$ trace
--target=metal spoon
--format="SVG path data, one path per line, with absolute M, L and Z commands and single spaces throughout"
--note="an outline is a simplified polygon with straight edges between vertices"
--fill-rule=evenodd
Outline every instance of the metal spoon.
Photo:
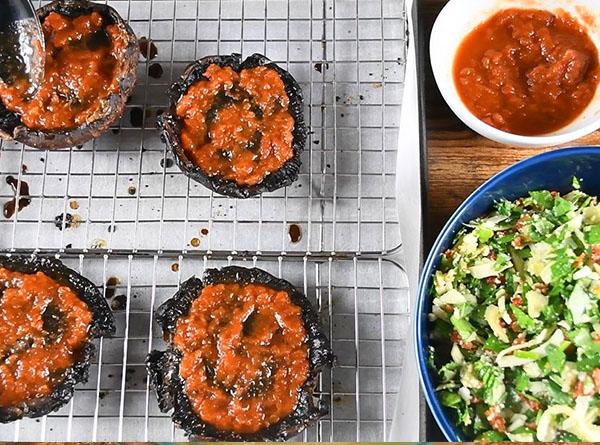
M 30 0 L 0 0 L 0 80 L 9 85 L 21 85 L 25 81 L 24 94 L 33 94 L 42 82 L 44 74 L 44 41 L 42 29 L 34 8 Z

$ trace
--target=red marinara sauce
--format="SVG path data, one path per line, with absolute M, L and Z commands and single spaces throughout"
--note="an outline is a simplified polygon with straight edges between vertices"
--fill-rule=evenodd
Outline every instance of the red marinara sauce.
M 12 271 L 5 268 L 0 268 L 0 384 L 0 407 L 11 407 L 23 402 L 47 396 L 51 394 L 55 387 L 64 377 L 64 372 L 74 364 L 76 353 L 88 342 L 88 330 L 93 317 L 88 307 L 70 288 L 61 285 L 43 273 L 27 274 Z
M 255 433 L 276 423 L 291 413 L 298 403 L 298 391 L 305 383 L 309 374 L 308 348 L 306 342 L 306 333 L 301 315 L 301 309 L 292 302 L 287 292 L 256 284 L 228 284 L 212 284 L 204 288 L 199 296 L 192 304 L 187 316 L 178 320 L 173 340 L 174 344 L 183 354 L 179 372 L 185 383 L 185 390 L 194 411 L 203 421 L 220 430 L 242 434 Z
M 600 75 L 598 50 L 583 26 L 567 13 L 554 14 L 548 11 L 528 9 L 508 9 L 499 12 L 473 30 L 465 39 L 459 48 L 454 60 L 454 80 L 460 97 L 469 110 L 485 123 L 504 131 L 520 135 L 539 135 L 553 132 L 569 124 L 583 112 L 595 95 Z
M 191 161 L 209 176 L 219 176 L 243 186 L 257 185 L 269 174 L 279 170 L 294 154 L 292 147 L 294 120 L 288 109 L 289 99 L 283 82 L 277 71 L 265 66 L 243 69 L 239 73 L 230 68 L 212 64 L 205 70 L 204 79 L 192 84 L 176 105 L 176 114 L 182 123 L 181 142 L 185 152 Z
M 56 131 L 73 129 L 95 120 L 103 115 L 108 97 L 119 90 L 118 70 L 122 54 L 126 46 L 126 42 L 123 31 L 116 25 L 105 26 L 103 16 L 97 12 L 71 18 L 52 11 L 44 19 L 42 25 L 45 41 L 45 54 L 44 79 L 35 95 L 29 99 L 24 93 L 29 85 L 25 81 L 9 86 L 0 84 L 0 95 L 6 108 L 11 111 L 19 114 L 24 125 L 32 129 Z

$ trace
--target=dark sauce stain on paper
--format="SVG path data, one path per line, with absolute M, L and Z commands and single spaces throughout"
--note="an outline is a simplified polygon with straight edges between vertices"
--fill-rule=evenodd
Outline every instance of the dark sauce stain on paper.
M 4 217 L 8 219 L 14 216 L 15 212 L 21 211 L 31 203 L 31 199 L 29 196 L 29 184 L 23 180 L 19 180 L 12 176 L 6 176 L 6 183 L 12 188 L 14 196 L 12 199 L 4 203 L 3 210 Z M 19 196 L 17 204 L 17 195 Z
M 296 224 L 292 224 L 289 226 L 289 230 L 288 232 L 290 241 L 293 243 L 297 243 L 301 240 L 302 236 L 302 232 L 300 226 Z

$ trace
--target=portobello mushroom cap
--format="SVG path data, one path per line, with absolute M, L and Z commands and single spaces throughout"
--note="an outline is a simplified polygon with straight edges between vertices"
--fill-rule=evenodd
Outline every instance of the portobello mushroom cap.
M 242 61 L 241 54 L 233 54 L 224 56 L 209 56 L 202 58 L 191 64 L 186 68 L 179 81 L 172 84 L 169 90 L 170 105 L 168 110 L 158 118 L 157 124 L 161 132 L 161 137 L 169 149 L 173 153 L 176 164 L 187 176 L 219 194 L 231 197 L 244 199 L 266 192 L 270 192 L 288 186 L 297 180 L 301 164 L 300 156 L 304 149 L 308 133 L 304 120 L 303 97 L 301 88 L 291 74 L 280 67 L 261 54 L 254 54 Z M 267 175 L 260 183 L 253 185 L 241 185 L 217 175 L 210 176 L 190 160 L 182 145 L 180 136 L 181 124 L 176 112 L 176 106 L 179 101 L 193 84 L 200 80 L 206 80 L 204 74 L 207 68 L 214 64 L 224 67 L 228 66 L 237 72 L 259 66 L 266 66 L 276 71 L 282 80 L 289 100 L 288 110 L 294 121 L 292 146 L 293 156 L 279 169 Z
M 252 434 L 241 434 L 230 431 L 221 431 L 203 421 L 194 411 L 184 388 L 185 383 L 179 372 L 179 367 L 182 356 L 181 352 L 172 344 L 164 351 L 153 350 L 148 356 L 146 362 L 151 384 L 156 392 L 160 409 L 164 412 L 172 411 L 172 419 L 193 440 L 244 441 L 283 441 L 297 434 L 307 426 L 328 413 L 328 408 L 324 402 L 316 398 L 313 394 L 319 375 L 324 367 L 333 365 L 334 358 L 329 341 L 321 331 L 319 320 L 308 299 L 287 281 L 275 277 L 260 269 L 231 266 L 220 269 L 207 269 L 202 280 L 193 277 L 183 283 L 177 293 L 157 309 L 156 316 L 157 323 L 161 326 L 165 338 L 171 338 L 174 334 L 179 317 L 186 316 L 193 302 L 200 294 L 204 287 L 220 283 L 259 284 L 278 290 L 287 292 L 292 303 L 300 308 L 305 330 L 308 349 L 309 372 L 303 386 L 299 389 L 297 405 L 289 415 L 267 428 Z
M 95 347 L 91 340 L 104 336 L 113 335 L 115 331 L 115 322 L 113 314 L 103 296 L 94 284 L 87 279 L 67 267 L 58 260 L 46 257 L 0 256 L 0 267 L 13 271 L 28 274 L 43 273 L 57 282 L 61 285 L 68 287 L 76 293 L 80 300 L 86 304 L 93 317 L 88 332 L 89 342 L 75 354 L 73 366 L 67 369 L 63 378 L 48 396 L 22 402 L 15 406 L 5 407 L 0 407 L 0 423 L 8 423 L 26 417 L 34 418 L 43 416 L 57 410 L 68 402 L 72 398 L 75 385 L 86 382 L 88 378 L 88 373 L 91 360 L 95 352 Z M 0 288 L 0 301 L 2 297 L 2 292 Z
M 0 99 L 0 138 L 20 142 L 32 147 L 43 149 L 58 149 L 76 146 L 98 137 L 123 115 L 128 97 L 132 94 L 137 78 L 137 67 L 139 56 L 139 47 L 138 40 L 132 29 L 120 16 L 115 9 L 105 4 L 96 3 L 85 0 L 55 0 L 36 11 L 41 23 L 52 12 L 73 18 L 96 11 L 101 14 L 104 20 L 104 26 L 117 25 L 120 29 L 127 43 L 124 56 L 121 58 L 117 76 L 119 80 L 119 92 L 111 93 L 103 102 L 102 111 L 93 117 L 91 121 L 77 128 L 57 131 L 31 129 L 24 125 L 19 114 L 9 111 Z

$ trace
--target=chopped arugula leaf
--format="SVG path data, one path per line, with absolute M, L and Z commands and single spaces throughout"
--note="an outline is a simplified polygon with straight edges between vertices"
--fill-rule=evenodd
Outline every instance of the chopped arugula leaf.
M 552 344 L 546 346 L 547 359 L 549 363 L 553 370 L 561 372 L 564 367 L 566 361 L 566 357 L 565 353 L 556 346 Z
M 585 234 L 585 241 L 589 244 L 600 244 L 600 226 L 591 226 L 587 232 Z

